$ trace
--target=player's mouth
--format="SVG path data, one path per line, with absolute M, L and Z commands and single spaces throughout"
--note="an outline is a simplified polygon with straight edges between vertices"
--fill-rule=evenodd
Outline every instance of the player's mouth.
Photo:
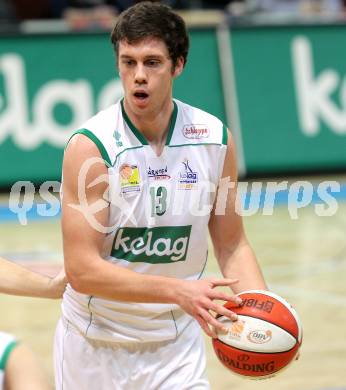
M 137 91 L 133 94 L 136 104 L 137 104 L 141 106 L 145 105 L 147 102 L 149 98 L 149 94 L 145 91 Z

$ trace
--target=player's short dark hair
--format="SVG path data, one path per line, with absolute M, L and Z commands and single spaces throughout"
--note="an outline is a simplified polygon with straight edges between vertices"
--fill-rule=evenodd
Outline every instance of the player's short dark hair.
M 176 66 L 178 58 L 182 57 L 186 65 L 189 45 L 189 40 L 185 22 L 178 14 L 174 13 L 170 7 L 159 3 L 145 1 L 136 4 L 121 13 L 111 34 L 111 39 L 116 55 L 118 55 L 119 42 L 125 41 L 131 44 L 138 42 L 146 38 L 151 37 L 160 39 L 165 43 L 174 67 Z

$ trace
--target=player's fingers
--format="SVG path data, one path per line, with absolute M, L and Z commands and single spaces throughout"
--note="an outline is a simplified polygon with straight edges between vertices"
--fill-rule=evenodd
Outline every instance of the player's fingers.
M 211 325 L 212 329 L 212 337 L 215 338 L 217 337 L 217 332 L 223 333 L 227 332 L 227 327 L 226 327 L 220 322 L 213 317 L 208 311 L 204 310 L 203 310 L 200 315 L 206 321 L 208 325 Z
M 214 300 L 215 299 L 219 300 L 228 301 L 232 300 L 232 295 L 218 290 L 214 290 L 214 289 L 210 291 L 210 295 L 209 293 L 208 296 L 209 298 Z
M 222 291 L 216 290 L 212 290 L 209 297 L 211 298 L 209 299 L 214 299 L 226 301 L 231 303 L 235 305 L 233 306 L 238 306 L 242 303 L 242 299 L 239 297 L 238 296 L 229 294 Z
M 237 279 L 230 279 L 226 278 L 224 279 L 213 279 L 211 280 L 212 288 L 216 287 L 217 286 L 230 286 L 239 282 L 239 280 Z
M 224 316 L 231 319 L 233 321 L 237 321 L 238 319 L 238 318 L 237 314 L 228 309 L 223 306 L 213 302 L 210 306 L 210 309 L 218 315 Z
M 215 331 L 214 334 L 210 329 L 208 325 L 205 320 L 201 317 L 200 316 L 196 316 L 196 319 L 203 330 L 209 337 L 214 337 L 214 339 L 216 335 Z

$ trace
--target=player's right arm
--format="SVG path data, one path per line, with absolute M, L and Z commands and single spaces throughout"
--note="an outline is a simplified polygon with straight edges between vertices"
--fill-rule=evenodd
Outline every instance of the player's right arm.
M 104 180 L 96 184 L 100 179 L 108 176 L 106 165 L 102 160 L 98 149 L 92 141 L 83 135 L 75 135 L 69 143 L 65 152 L 63 168 L 62 224 L 65 267 L 68 280 L 74 290 L 84 294 L 97 296 L 107 299 L 134 302 L 161 303 L 175 303 L 197 320 L 208 335 L 215 336 L 215 332 L 208 325 L 223 330 L 222 324 L 216 320 L 209 310 L 234 319 L 236 315 L 213 300 L 235 300 L 235 296 L 219 291 L 214 288 L 221 285 L 230 285 L 234 283 L 233 279 L 188 281 L 161 276 L 141 274 L 106 261 L 102 257 L 105 234 L 90 222 L 92 218 L 88 217 L 86 209 L 81 208 L 79 196 L 84 193 L 88 205 L 102 202 L 104 193 L 108 190 L 108 183 Z M 109 207 L 103 207 L 93 214 L 98 224 L 106 228 L 108 221 Z M 78 179 L 85 165 L 92 158 L 96 158 L 100 161 L 92 165 L 83 180 Z M 83 183 L 82 188 L 77 187 Z

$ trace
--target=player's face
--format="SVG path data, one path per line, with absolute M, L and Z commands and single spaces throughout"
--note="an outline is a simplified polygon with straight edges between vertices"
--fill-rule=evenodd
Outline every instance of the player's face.
M 177 66 L 173 67 L 172 61 L 169 56 L 168 50 L 165 44 L 162 40 L 155 38 L 147 38 L 134 44 L 130 44 L 125 41 L 119 42 L 118 55 L 118 64 L 119 74 L 122 81 L 125 94 L 125 98 L 127 106 L 133 113 L 140 115 L 152 113 L 161 109 L 166 104 L 170 104 L 172 97 L 172 85 L 174 77 L 180 74 L 183 68 L 183 59 L 179 60 Z

